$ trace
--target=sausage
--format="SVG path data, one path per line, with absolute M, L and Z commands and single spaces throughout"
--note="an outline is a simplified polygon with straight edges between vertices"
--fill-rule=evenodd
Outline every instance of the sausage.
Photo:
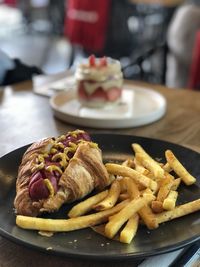
M 88 133 L 81 130 L 76 130 L 55 138 L 47 138 L 39 141 L 31 145 L 22 157 L 22 161 L 19 167 L 16 183 L 16 194 L 14 202 L 15 211 L 18 214 L 29 216 L 37 216 L 43 212 L 52 212 L 56 211 L 65 203 L 71 202 L 82 198 L 89 193 L 95 188 L 102 189 L 107 186 L 110 182 L 109 176 L 102 160 L 102 153 L 98 145 L 92 142 Z

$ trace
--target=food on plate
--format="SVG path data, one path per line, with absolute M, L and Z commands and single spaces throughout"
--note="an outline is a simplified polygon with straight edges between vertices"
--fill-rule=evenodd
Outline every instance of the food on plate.
M 120 186 L 120 184 L 116 179 L 111 185 L 110 189 L 107 196 L 100 202 L 93 207 L 96 210 L 104 210 L 110 208 L 112 208 L 116 203 L 119 197 L 121 189 Z
M 80 199 L 87 195 L 95 188 L 102 190 L 111 182 L 107 171 L 102 161 L 102 154 L 100 149 L 97 144 L 92 142 L 88 133 L 81 130 L 76 130 L 60 136 L 56 138 L 53 137 L 44 139 L 33 144 L 29 147 L 23 156 L 21 164 L 19 167 L 18 175 L 16 183 L 16 196 L 14 202 L 15 209 L 17 214 L 32 216 L 36 216 L 43 212 L 53 212 L 58 210 L 62 204 Z
M 157 185 L 156 181 L 155 181 L 144 175 L 129 167 L 117 164 L 111 163 L 106 163 L 106 165 L 105 165 L 108 172 L 115 175 L 125 176 L 132 177 L 136 182 L 144 186 L 144 187 L 148 187 L 153 190 L 156 191 L 157 189 Z
M 196 182 L 196 178 L 194 177 L 189 173 L 188 172 L 173 153 L 171 150 L 167 150 L 165 153 L 166 158 L 168 163 L 172 169 L 173 169 L 175 173 L 177 173 L 182 180 L 186 185 L 191 185 L 195 183 Z
M 156 213 L 162 212 L 163 210 L 163 202 L 169 194 L 174 184 L 174 177 L 170 175 L 166 174 L 164 178 L 160 181 L 160 184 L 156 199 L 155 201 L 152 201 L 151 206 L 152 210 Z
M 149 229 L 154 229 L 158 227 L 157 221 L 156 220 L 155 215 L 149 205 L 144 205 L 138 212 L 138 213 L 140 217 L 148 228 Z M 121 181 L 122 186 L 126 188 L 126 191 L 128 194 L 127 198 L 131 198 L 132 199 L 140 197 L 141 194 L 145 194 L 149 192 L 147 190 L 143 191 L 144 192 L 139 191 L 137 184 L 134 181 L 134 180 L 129 177 L 124 177 Z M 150 189 L 149 191 L 150 195 L 152 192 Z
M 138 214 L 136 213 L 130 218 L 129 219 L 125 226 L 120 233 L 120 239 L 119 239 L 121 243 L 127 243 L 129 244 L 132 240 L 134 237 L 136 235 L 139 224 L 139 220 L 140 218 Z
M 154 177 L 157 179 L 162 179 L 164 176 L 164 171 L 158 163 L 149 155 L 146 152 L 139 144 L 132 144 L 132 146 L 136 154 L 136 160 L 138 157 L 139 161 L 140 162 L 141 162 L 143 166 L 153 173 Z
M 30 229 L 43 231 L 58 232 L 70 231 L 87 228 L 88 227 L 103 223 L 103 222 L 107 221 L 108 217 L 118 212 L 124 207 L 125 207 L 128 202 L 128 200 L 126 200 L 107 210 L 87 215 L 68 219 L 48 219 L 18 215 L 16 218 L 16 224 L 22 228 L 26 229 Z
M 77 91 L 79 100 L 85 105 L 92 107 L 101 107 L 107 104 L 111 104 L 119 102 L 122 94 L 123 76 L 121 69 L 121 65 L 119 61 L 108 57 L 96 58 L 92 54 L 85 62 L 78 65 L 75 74 L 75 78 L 77 85 Z
M 36 218 L 19 215 L 16 218 L 16 224 L 21 228 L 34 230 L 56 232 L 71 231 L 88 227 L 92 227 L 96 231 L 111 239 L 119 240 L 120 242 L 129 244 L 133 239 L 141 225 L 145 226 L 150 230 L 156 229 L 163 223 L 189 214 L 200 210 L 200 198 L 186 203 L 179 204 L 178 198 L 180 194 L 178 191 L 180 184 L 183 180 L 184 186 L 188 186 L 182 178 L 176 176 L 182 174 L 183 167 L 184 169 L 184 174 L 190 175 L 178 160 L 179 164 L 174 166 L 168 159 L 167 149 L 165 152 L 167 164 L 161 163 L 154 159 L 150 160 L 150 155 L 138 144 L 131 144 L 134 152 L 132 157 L 121 163 L 106 163 L 105 166 L 109 175 L 113 175 L 111 184 L 103 191 L 87 198 L 74 205 L 68 213 L 68 218 L 64 219 L 52 219 Z M 157 175 L 160 168 L 164 171 L 164 175 L 158 177 Z M 137 158 L 137 153 L 141 153 L 141 149 L 146 152 L 141 157 Z M 148 165 L 144 159 L 144 158 L 148 159 Z M 173 153 L 173 158 L 176 156 Z
M 103 200 L 108 194 L 108 190 L 106 190 L 104 191 L 99 193 L 89 198 L 84 201 L 81 202 L 73 207 L 68 214 L 69 217 L 72 218 L 80 216 L 85 214 L 89 212 L 93 209 L 93 206 Z
M 189 214 L 200 210 L 200 199 L 198 199 L 193 201 L 192 201 L 175 207 L 173 210 L 165 211 L 161 213 L 156 215 L 157 220 L 159 224 L 175 219 Z
M 105 232 L 107 237 L 109 238 L 113 238 L 117 233 L 123 225 L 125 223 L 133 216 L 143 207 L 149 203 L 155 198 L 153 194 L 147 194 L 132 200 L 120 211 L 116 214 L 111 217 L 105 227 Z
M 163 209 L 166 210 L 173 210 L 175 208 L 177 199 L 178 197 L 178 192 L 174 190 L 171 190 L 166 198 L 164 199 L 163 204 Z

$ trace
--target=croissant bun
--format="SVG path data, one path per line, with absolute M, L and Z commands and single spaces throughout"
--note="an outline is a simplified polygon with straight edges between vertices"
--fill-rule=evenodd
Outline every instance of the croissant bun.
M 90 141 L 89 135 L 85 132 L 80 130 L 75 131 L 59 137 L 57 139 L 53 138 L 48 138 L 33 144 L 28 148 L 23 157 L 18 173 L 16 184 L 16 196 L 14 202 L 15 209 L 17 214 L 32 216 L 36 216 L 43 212 L 52 212 L 57 211 L 64 203 L 68 203 L 82 198 L 91 192 L 95 188 L 101 190 L 107 186 L 110 182 L 109 176 L 105 167 L 102 161 L 102 154 L 97 144 Z

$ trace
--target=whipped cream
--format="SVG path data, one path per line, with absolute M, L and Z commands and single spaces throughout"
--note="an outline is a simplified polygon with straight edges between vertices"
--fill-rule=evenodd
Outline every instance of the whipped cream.
M 106 91 L 113 87 L 117 88 L 121 88 L 123 84 L 123 75 L 121 70 L 121 66 L 120 61 L 109 58 L 107 58 L 107 65 L 105 66 L 101 66 L 97 63 L 99 59 L 96 59 L 97 64 L 94 66 L 90 66 L 88 62 L 80 64 L 77 68 L 75 73 L 75 77 L 77 85 L 78 87 L 81 82 L 85 83 L 84 84 L 84 87 L 86 92 L 90 95 L 91 94 L 99 87 Z

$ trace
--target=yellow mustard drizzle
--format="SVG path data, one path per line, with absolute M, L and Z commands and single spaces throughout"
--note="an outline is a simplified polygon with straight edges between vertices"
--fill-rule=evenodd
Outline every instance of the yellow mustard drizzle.
M 64 149 L 64 153 L 65 153 L 69 161 L 69 158 L 67 154 L 70 152 L 75 153 L 75 152 L 77 148 L 77 144 L 70 142 L 69 141 L 69 146 Z
M 66 139 L 66 136 L 64 135 L 62 135 L 56 138 L 57 143 L 58 142 L 62 141 Z
M 89 142 L 90 147 L 94 148 L 98 148 L 98 144 L 94 142 Z
M 50 154 L 54 154 L 57 153 L 58 150 L 55 148 L 51 148 L 50 153 Z
M 54 191 L 53 185 L 52 184 L 48 179 L 44 179 L 44 182 L 46 186 L 49 191 L 50 195 L 49 193 L 49 197 L 53 197 L 55 192 Z
M 44 162 L 39 163 L 41 164 L 37 164 L 33 167 L 32 172 L 33 173 L 44 168 L 45 167 Z
M 90 147 L 94 148 L 98 148 L 98 144 L 94 142 L 90 141 L 89 142 L 84 140 L 80 140 L 78 144 L 88 143 Z
M 54 171 L 58 171 L 61 175 L 63 173 L 61 169 L 62 168 L 57 167 L 59 166 L 54 165 L 50 165 L 46 167 L 46 170 L 52 173 Z
M 39 164 L 40 163 L 45 162 L 45 158 L 49 156 L 48 155 L 47 153 L 43 154 L 39 154 L 37 159 L 38 159 Z
M 54 144 L 54 148 L 59 148 L 64 149 L 66 147 L 62 144 L 64 143 L 59 142 L 55 142 Z
M 84 140 L 79 140 L 77 143 L 69 142 L 68 147 L 65 147 L 63 143 L 61 141 L 66 140 L 66 135 L 62 135 L 56 139 L 52 140 L 53 143 L 49 153 L 39 154 L 35 160 L 35 162 L 36 162 L 31 171 L 33 173 L 40 170 L 45 168 L 45 170 L 50 172 L 52 173 L 55 171 L 62 175 L 63 174 L 63 170 L 61 170 L 66 168 L 68 164 L 70 159 L 68 155 L 69 151 L 70 152 L 74 154 L 77 150 L 78 144 L 83 143 L 87 143 L 93 148 L 98 148 L 98 144 L 93 142 L 89 142 Z M 54 196 L 55 194 L 54 188 L 50 180 L 46 178 L 47 179 L 44 179 L 45 186 L 46 186 L 49 192 L 49 198 Z M 45 166 L 45 158 L 49 158 L 49 154 L 53 154 L 52 159 L 52 161 L 56 161 L 59 160 L 59 162 L 60 166 L 54 165 L 50 165 L 46 167 Z M 68 133 L 72 136 L 76 138 L 77 138 L 78 134 L 84 133 L 84 131 L 82 130 L 76 130 Z M 58 151 L 61 150 L 61 152 Z
M 69 142 L 68 147 L 65 147 L 63 143 L 60 141 L 65 140 L 66 136 L 65 135 L 61 135 L 61 136 L 55 139 L 53 146 L 50 151 L 50 154 L 55 154 L 52 158 L 53 161 L 60 160 L 59 162 L 62 168 L 66 168 L 68 164 L 70 159 L 68 155 L 69 151 L 70 152 L 74 154 L 76 151 L 79 143 L 89 143 L 90 146 L 94 148 L 98 148 L 98 144 L 93 142 L 90 142 L 83 140 L 78 141 L 78 145 L 72 142 Z M 62 169 L 59 166 L 55 165 L 50 165 L 45 168 L 45 158 L 49 156 L 46 152 L 45 154 L 39 154 L 37 158 L 36 159 L 36 163 L 32 171 L 33 172 L 40 170 L 44 168 L 48 171 L 52 173 L 53 171 L 57 171 L 61 174 L 63 173 Z M 83 133 L 85 131 L 77 129 L 79 130 L 72 131 L 68 133 L 70 135 L 76 138 L 78 134 Z M 63 151 L 58 153 L 58 149 L 60 149 Z
M 76 129 L 78 130 L 68 132 L 68 135 L 70 135 L 76 138 L 78 134 L 84 133 L 84 131 L 82 130 Z
M 68 164 L 67 160 L 69 159 L 65 153 L 57 153 L 59 154 L 55 154 L 52 158 L 53 161 L 55 161 L 59 159 L 62 160 L 58 162 L 62 165 L 61 166 L 65 168 Z

